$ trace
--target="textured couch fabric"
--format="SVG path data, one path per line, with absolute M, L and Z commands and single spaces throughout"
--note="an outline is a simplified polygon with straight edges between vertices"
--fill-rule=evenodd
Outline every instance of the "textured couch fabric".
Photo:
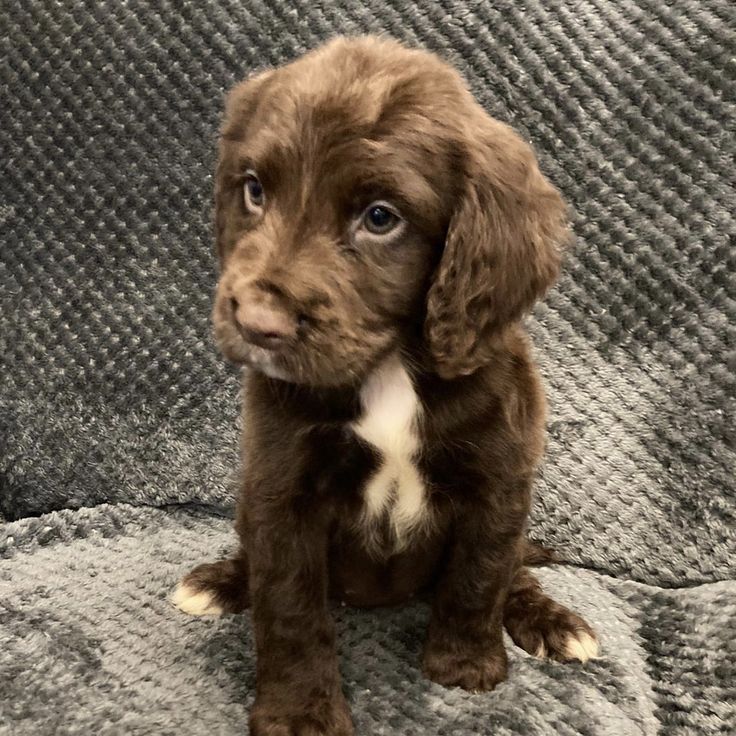
M 230 521 L 199 512 L 102 505 L 92 509 L 60 512 L 8 524 L 0 537 L 0 672 L 4 678 L 0 708 L 0 734 L 243 734 L 254 689 L 253 636 L 246 615 L 197 620 L 174 610 L 166 599 L 173 581 L 186 572 L 193 559 L 205 559 L 232 546 Z M 471 694 L 425 681 L 418 667 L 429 610 L 425 605 L 363 611 L 336 609 L 342 671 L 358 734 L 389 736 L 604 734 L 612 736 L 665 733 L 732 734 L 736 718 L 734 687 L 736 643 L 736 603 L 732 582 L 703 584 L 691 589 L 666 590 L 581 569 L 558 567 L 539 572 L 544 585 L 561 601 L 578 609 L 602 635 L 603 656 L 585 666 L 538 661 L 510 644 L 510 678 L 490 694 Z
M 623 0 L 352 2 L 25 1 L 0 5 L 0 167 L 0 513 L 6 520 L 0 527 L 0 735 L 242 733 L 253 690 L 253 660 L 248 619 L 190 620 L 170 608 L 165 597 L 179 575 L 233 544 L 229 518 L 237 469 L 238 375 L 216 356 L 207 322 L 215 276 L 210 221 L 215 142 L 224 91 L 247 72 L 290 59 L 336 33 L 383 32 L 439 52 L 459 67 L 488 111 L 518 128 L 537 148 L 543 170 L 567 196 L 577 238 L 559 285 L 529 321 L 550 395 L 550 441 L 533 517 L 533 536 L 559 550 L 570 564 L 543 572 L 550 592 L 583 612 L 602 634 L 603 658 L 584 668 L 539 662 L 514 649 L 510 679 L 493 693 L 474 696 L 421 680 L 417 664 L 426 610 L 338 611 L 343 671 L 359 734 L 704 734 L 736 732 L 736 488 L 734 483 L 736 399 L 736 189 L 732 170 L 736 142 L 736 8 L 730 0 Z

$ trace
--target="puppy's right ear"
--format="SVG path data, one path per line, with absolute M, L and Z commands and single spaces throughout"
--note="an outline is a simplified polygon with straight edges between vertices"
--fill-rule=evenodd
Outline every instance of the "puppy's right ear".
M 263 97 L 276 70 L 266 70 L 250 77 L 236 85 L 228 94 L 225 107 L 225 113 L 220 135 L 218 157 L 215 179 L 215 247 L 220 265 L 239 231 L 238 216 L 240 204 L 242 200 L 242 184 L 238 183 L 244 172 L 240 171 L 239 154 L 251 123 L 257 111 L 259 102 Z
M 450 222 L 443 254 L 428 295 L 425 335 L 440 376 L 447 379 L 469 374 L 488 362 L 494 350 L 494 339 L 508 325 L 521 319 L 557 278 L 562 248 L 568 238 L 566 207 L 560 194 L 541 173 L 531 147 L 508 126 L 481 112 L 464 145 L 466 157 L 465 185 Z

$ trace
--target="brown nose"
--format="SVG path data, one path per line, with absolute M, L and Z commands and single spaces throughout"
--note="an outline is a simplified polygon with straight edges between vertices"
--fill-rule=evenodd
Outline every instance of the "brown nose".
M 232 297 L 233 317 L 243 338 L 247 342 L 257 346 L 272 350 L 277 350 L 282 348 L 296 337 L 297 328 L 296 321 L 287 312 L 276 307 L 266 305 L 255 302 L 240 302 Z

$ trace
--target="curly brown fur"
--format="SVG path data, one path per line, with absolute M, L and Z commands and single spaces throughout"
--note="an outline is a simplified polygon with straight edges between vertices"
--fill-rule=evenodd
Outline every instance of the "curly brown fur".
M 236 87 L 229 97 L 216 178 L 216 232 L 221 271 L 212 315 L 218 343 L 226 358 L 249 367 L 244 376 L 243 479 L 237 526 L 242 549 L 234 560 L 198 568 L 182 582 L 176 601 L 193 612 L 240 611 L 251 604 L 257 650 L 257 693 L 251 719 L 252 734 L 348 734 L 353 731 L 340 683 L 329 597 L 362 606 L 399 603 L 421 593 L 431 596 L 433 609 L 423 660 L 425 674 L 442 684 L 489 690 L 507 676 L 502 625 L 522 648 L 562 659 L 594 654 L 592 632 L 582 620 L 544 595 L 525 565 L 547 561 L 550 553 L 524 539 L 532 482 L 544 448 L 545 399 L 520 319 L 555 279 L 566 234 L 564 202 L 539 169 L 530 147 L 505 125 L 488 117 L 473 99 L 458 74 L 437 57 L 377 38 L 337 39 L 287 66 L 260 74 Z

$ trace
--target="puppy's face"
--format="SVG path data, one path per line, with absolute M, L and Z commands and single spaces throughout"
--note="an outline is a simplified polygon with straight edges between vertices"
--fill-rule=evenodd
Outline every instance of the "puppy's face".
M 510 177 L 512 189 L 534 175 L 554 194 L 537 170 L 533 157 L 510 130 L 487 117 L 474 102 L 454 71 L 433 56 L 374 39 L 339 40 L 291 64 L 244 82 L 231 93 L 221 143 L 216 185 L 217 248 L 222 266 L 213 313 L 216 337 L 224 356 L 280 379 L 318 386 L 356 384 L 386 353 L 403 347 L 410 335 L 424 335 L 440 372 L 448 376 L 470 371 L 482 363 L 480 340 L 454 334 L 458 328 L 490 334 L 515 317 L 547 286 L 557 261 L 538 278 L 532 273 L 520 276 L 517 296 L 493 307 L 482 292 L 513 275 L 501 273 L 506 267 L 536 270 L 522 261 L 530 255 L 545 257 L 547 234 L 540 235 L 539 242 L 517 243 L 509 266 L 504 243 L 488 244 L 488 238 L 519 238 L 497 230 L 499 217 L 505 232 L 509 203 L 495 194 L 497 185 L 485 183 L 488 151 L 473 138 L 492 136 L 486 143 L 498 159 L 490 167 L 528 169 Z M 483 232 L 484 216 L 469 209 L 491 207 L 492 232 Z M 468 328 L 468 319 L 490 308 L 496 311 Z M 522 206 L 527 192 L 513 191 L 514 207 Z M 509 140 L 515 150 L 503 150 Z

